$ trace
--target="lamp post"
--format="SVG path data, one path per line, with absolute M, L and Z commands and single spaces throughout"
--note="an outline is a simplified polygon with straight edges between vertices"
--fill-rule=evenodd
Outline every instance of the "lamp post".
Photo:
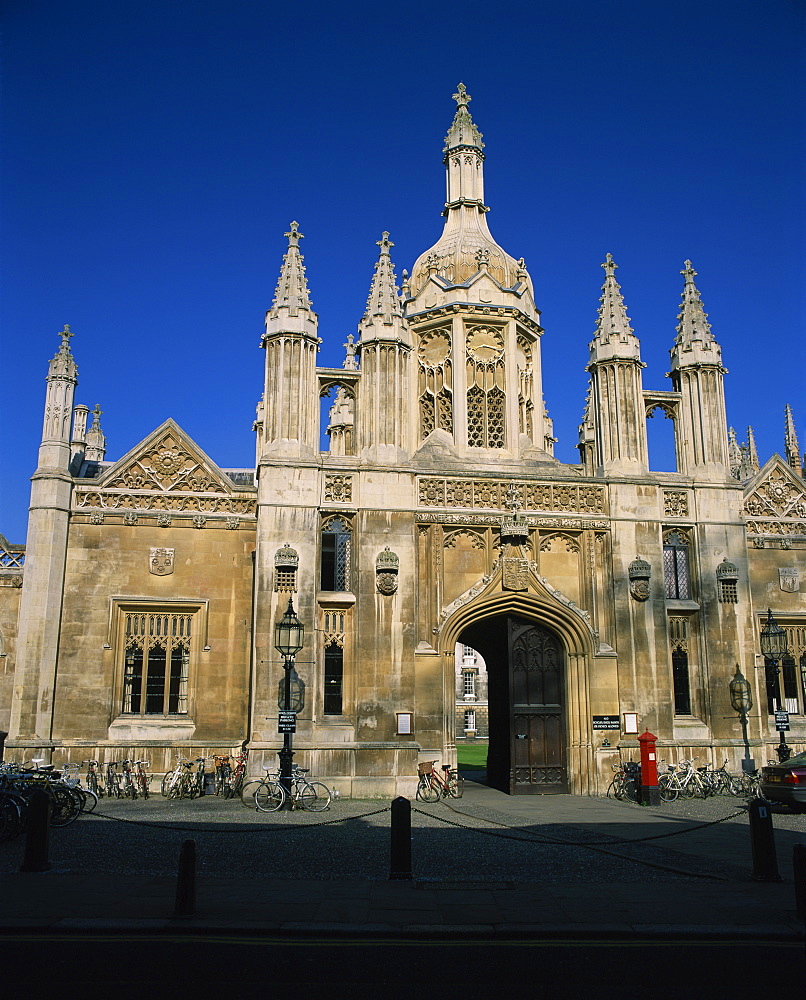
M 282 708 L 285 712 L 290 713 L 300 710 L 292 700 L 292 671 L 294 675 L 294 656 L 303 647 L 304 627 L 294 611 L 292 598 L 289 598 L 288 606 L 283 616 L 275 625 L 275 648 L 284 658 L 284 678 Z M 292 801 L 291 797 L 292 775 L 294 721 L 287 716 L 283 727 L 283 749 L 279 752 L 280 764 L 280 782 L 286 793 L 286 807 L 291 808 Z M 297 677 L 298 685 L 303 684 Z M 297 706 L 301 700 L 298 696 Z
M 748 715 L 753 706 L 750 682 L 741 673 L 738 663 L 735 674 L 729 685 L 732 709 L 739 714 L 742 728 L 743 739 L 745 750 L 745 755 L 742 761 L 742 768 L 745 773 L 750 773 L 755 770 L 755 760 L 751 758 L 748 737 Z
M 776 700 L 778 712 L 785 712 L 780 673 L 778 663 L 783 657 L 787 650 L 787 638 L 786 631 L 777 624 L 770 609 L 768 607 L 768 618 L 760 632 L 760 644 L 767 668 L 774 671 L 776 682 Z M 790 759 L 791 751 L 785 741 L 783 722 L 777 720 L 776 724 L 780 733 L 780 741 L 776 751 L 780 762 Z

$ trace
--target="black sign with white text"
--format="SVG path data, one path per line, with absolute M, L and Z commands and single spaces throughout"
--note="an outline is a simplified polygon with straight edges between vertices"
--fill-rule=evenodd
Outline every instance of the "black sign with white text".
M 594 731 L 599 730 L 616 731 L 620 731 L 620 717 L 616 715 L 594 715 L 592 718 L 592 727 Z

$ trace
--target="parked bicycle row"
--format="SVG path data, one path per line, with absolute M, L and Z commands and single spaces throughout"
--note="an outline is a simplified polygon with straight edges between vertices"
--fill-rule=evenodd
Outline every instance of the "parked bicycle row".
M 60 771 L 44 764 L 43 759 L 36 759 L 24 765 L 10 763 L 0 764 L 0 840 L 8 840 L 21 834 L 25 830 L 33 795 L 38 790 L 44 791 L 50 800 L 50 825 L 55 828 L 69 825 L 83 812 L 91 812 L 99 798 L 94 792 L 80 786 L 73 768 Z
M 760 770 L 738 774 L 727 772 L 727 759 L 719 769 L 708 765 L 696 767 L 694 762 L 696 758 L 682 759 L 676 763 L 667 765 L 668 769 L 658 775 L 658 791 L 661 801 L 669 803 L 681 798 L 706 798 L 712 795 L 730 795 L 749 798 L 760 795 L 759 786 L 761 775 Z M 607 796 L 623 800 L 638 801 L 641 781 L 641 770 L 639 762 L 623 761 L 613 765 L 614 776 L 607 791 Z

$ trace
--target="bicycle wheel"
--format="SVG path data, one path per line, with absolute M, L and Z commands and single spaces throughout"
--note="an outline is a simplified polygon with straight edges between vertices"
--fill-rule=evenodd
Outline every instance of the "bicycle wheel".
M 51 827 L 65 827 L 74 821 L 81 812 L 79 797 L 73 793 L 71 789 L 59 786 L 54 786 L 50 788 L 51 804 L 51 816 L 50 823 Z
M 299 798 L 302 803 L 304 809 L 316 812 L 327 810 L 331 800 L 331 793 L 327 786 L 321 782 L 314 781 L 304 783 L 299 794 Z
M 278 811 L 284 804 L 286 796 L 283 787 L 277 782 L 265 779 L 263 779 L 260 783 L 253 795 L 254 804 L 259 811 L 268 812 Z
M 453 773 L 451 773 L 448 779 L 448 786 L 447 788 L 448 794 L 455 798 L 462 798 L 464 787 L 464 778 L 460 775 Z
M 671 775 L 663 774 L 658 777 L 659 796 L 663 802 L 674 802 L 678 797 L 679 791 Z
M 84 789 L 78 789 L 84 798 L 83 811 L 88 813 L 94 810 L 98 802 L 99 796 L 91 789 L 88 788 Z
M 616 775 L 611 781 L 606 794 L 608 798 L 613 798 L 620 799 L 623 782 L 620 776 Z
M 429 781 L 427 777 L 421 777 L 417 787 L 416 798 L 425 802 L 436 802 L 440 800 L 441 794 L 439 787 Z
M 264 779 L 258 778 L 253 778 L 244 782 L 241 788 L 240 796 L 242 804 L 249 808 L 256 808 L 255 795 L 259 788 L 262 786 Z

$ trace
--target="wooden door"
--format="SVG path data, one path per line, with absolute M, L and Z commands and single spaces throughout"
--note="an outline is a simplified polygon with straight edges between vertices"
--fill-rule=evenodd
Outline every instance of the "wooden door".
M 510 792 L 515 793 L 564 793 L 569 790 L 566 762 L 564 660 L 561 643 L 556 635 L 543 627 L 510 617 L 508 621 L 508 639 L 510 683 L 511 743 Z

